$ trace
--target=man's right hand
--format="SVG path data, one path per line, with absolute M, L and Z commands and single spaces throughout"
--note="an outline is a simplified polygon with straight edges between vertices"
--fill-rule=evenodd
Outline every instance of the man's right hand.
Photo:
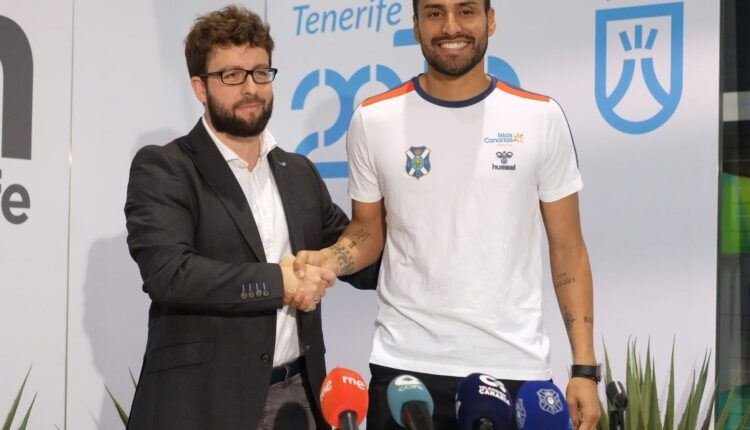
M 297 308 L 303 311 L 312 311 L 316 309 L 317 305 L 325 294 L 327 288 L 333 285 L 336 281 L 336 276 L 331 270 L 324 268 L 308 265 L 303 268 L 303 276 L 298 276 L 294 263 L 296 258 L 290 255 L 283 259 L 280 263 L 284 285 L 284 303 Z
M 323 250 L 317 251 L 299 251 L 293 263 L 294 270 L 298 278 L 304 278 L 306 275 L 306 270 L 308 266 L 314 266 L 326 269 L 337 275 L 338 266 L 332 262 L 334 257 L 325 247 Z

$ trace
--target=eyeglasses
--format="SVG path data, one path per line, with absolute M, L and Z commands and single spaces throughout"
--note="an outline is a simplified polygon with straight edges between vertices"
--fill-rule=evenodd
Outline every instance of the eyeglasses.
M 240 85 L 246 82 L 248 75 L 252 76 L 252 80 L 257 84 L 266 84 L 271 82 L 275 79 L 278 69 L 274 68 L 257 68 L 252 70 L 240 69 L 232 69 L 202 74 L 197 76 L 202 77 L 219 76 L 223 84 L 230 85 Z

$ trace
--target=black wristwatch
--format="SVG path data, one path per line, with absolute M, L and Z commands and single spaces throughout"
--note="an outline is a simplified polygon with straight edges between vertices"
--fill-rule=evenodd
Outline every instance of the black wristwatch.
M 571 377 L 581 377 L 593 380 L 597 385 L 601 380 L 601 364 L 593 365 L 577 365 L 575 364 L 571 366 Z

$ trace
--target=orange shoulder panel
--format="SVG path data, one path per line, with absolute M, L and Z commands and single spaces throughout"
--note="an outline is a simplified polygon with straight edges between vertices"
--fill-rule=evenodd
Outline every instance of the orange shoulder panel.
M 540 101 L 546 102 L 550 102 L 550 97 L 529 92 L 513 87 L 501 81 L 498 81 L 497 88 L 503 91 L 523 98 Z
M 382 101 L 403 95 L 415 90 L 414 89 L 414 84 L 410 79 L 408 82 L 400 86 L 381 94 L 372 97 L 365 100 L 362 104 L 362 106 L 366 106 Z

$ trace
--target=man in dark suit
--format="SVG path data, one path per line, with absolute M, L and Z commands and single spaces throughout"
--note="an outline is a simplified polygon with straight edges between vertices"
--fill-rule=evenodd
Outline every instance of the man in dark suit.
M 318 249 L 333 244 L 349 220 L 334 203 L 313 164 L 301 155 L 287 153 L 277 146 L 266 125 L 271 115 L 273 101 L 272 82 L 277 72 L 271 65 L 272 40 L 268 28 L 257 15 L 241 7 L 231 6 L 198 18 L 186 40 L 185 52 L 193 90 L 207 111 L 190 133 L 166 145 L 145 147 L 135 156 L 131 168 L 126 207 L 129 249 L 140 269 L 144 290 L 151 298 L 148 339 L 139 385 L 131 408 L 130 430 L 283 429 L 324 428 L 317 394 L 325 374 L 324 349 L 319 301 L 336 278 L 331 271 L 308 266 L 304 278 L 298 278 L 292 267 L 294 253 L 303 249 Z M 373 268 L 346 280 L 364 289 L 374 285 L 377 271 Z

